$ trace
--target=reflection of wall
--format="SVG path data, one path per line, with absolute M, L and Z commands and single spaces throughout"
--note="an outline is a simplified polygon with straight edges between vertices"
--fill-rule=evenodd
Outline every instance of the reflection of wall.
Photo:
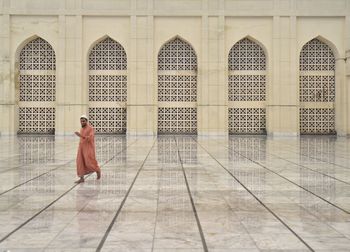
M 310 166 L 310 169 L 317 170 L 320 174 L 304 168 L 300 168 L 300 185 L 306 189 L 332 202 L 334 202 L 336 195 L 336 181 L 330 177 L 324 176 L 321 173 L 334 177 L 336 172 L 334 165 L 327 165 L 326 161 L 332 163 L 335 161 L 335 144 L 336 138 L 304 137 L 300 139 L 300 162 L 307 167 Z M 333 216 L 335 213 L 335 207 L 325 208 L 325 202 L 318 200 L 316 204 L 315 201 L 314 196 L 304 190 L 301 190 L 300 195 L 302 206 L 313 212 L 318 212 L 327 215 Z
M 95 137 L 96 153 L 96 157 L 99 163 L 102 164 L 107 161 L 109 161 L 108 164 L 118 164 L 125 163 L 126 161 L 126 138 L 122 136 L 116 136 L 110 135 L 106 136 L 100 135 L 96 135 Z
M 96 157 L 100 165 L 102 165 L 106 162 L 106 168 L 102 167 L 103 177 L 104 182 L 100 189 L 100 194 L 108 194 L 118 196 L 124 196 L 127 190 L 126 180 L 127 174 L 126 176 L 127 170 L 126 166 L 127 158 L 127 149 L 126 151 L 127 144 L 126 137 L 122 136 L 110 135 L 109 136 L 97 135 L 95 136 L 96 152 Z
M 190 137 L 174 136 L 160 136 L 158 139 L 158 163 L 162 170 L 158 174 L 159 188 L 160 186 L 159 195 L 159 204 L 163 204 L 167 205 L 174 210 L 184 211 L 189 210 L 189 198 L 181 165 L 178 155 L 180 154 L 188 182 L 191 190 L 195 190 L 197 182 L 197 174 L 194 167 L 190 165 L 197 164 L 197 143 Z M 182 219 L 184 217 L 180 216 L 178 217 Z M 172 219 L 171 221 L 177 221 Z
M 266 137 L 244 137 L 232 136 L 229 140 L 229 160 L 232 162 L 241 162 L 250 163 L 249 159 L 256 161 L 262 161 L 266 160 Z
M 48 171 L 54 167 L 48 167 L 45 163 L 55 162 L 55 138 L 52 136 L 20 136 L 18 137 L 20 156 L 20 162 L 26 166 L 20 167 L 21 171 L 19 174 L 21 182 L 27 181 L 44 173 Z M 28 182 L 21 186 L 20 189 L 22 191 L 37 192 L 54 192 L 55 178 L 55 174 L 52 172 L 49 173 Z
M 229 147 L 228 151 L 229 161 L 229 168 L 233 175 L 253 193 L 261 200 L 264 196 L 266 180 L 266 170 L 263 168 L 253 163 L 249 160 L 253 160 L 258 162 L 266 160 L 266 138 L 262 137 L 229 137 Z M 244 205 L 248 205 L 251 199 L 250 197 L 239 197 L 238 203 Z M 235 182 L 233 182 L 233 187 L 237 190 L 242 188 Z
M 16 139 L 18 139 L 20 154 L 20 162 L 23 164 L 32 164 L 30 163 L 39 164 L 54 161 L 55 157 L 55 138 L 50 136 L 20 136 Z

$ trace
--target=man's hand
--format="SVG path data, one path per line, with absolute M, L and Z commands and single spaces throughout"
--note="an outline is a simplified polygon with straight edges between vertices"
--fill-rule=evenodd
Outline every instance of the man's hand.
M 81 137 L 80 133 L 76 131 L 75 134 L 76 135 L 79 137 Z

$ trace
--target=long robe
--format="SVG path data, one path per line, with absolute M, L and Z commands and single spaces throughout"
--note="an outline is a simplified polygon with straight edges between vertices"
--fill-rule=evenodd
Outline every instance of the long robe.
M 88 124 L 86 126 L 81 128 L 80 133 L 81 134 L 79 146 L 77 156 L 76 162 L 77 170 L 77 175 L 80 177 L 93 172 L 100 172 L 100 168 L 98 165 L 95 155 L 95 150 L 94 131 L 93 127 Z

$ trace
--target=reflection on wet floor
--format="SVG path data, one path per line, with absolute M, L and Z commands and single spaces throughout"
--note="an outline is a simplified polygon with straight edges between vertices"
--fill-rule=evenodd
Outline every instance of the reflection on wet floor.
M 271 138 L 264 136 L 240 136 L 218 137 L 182 136 L 136 137 L 96 135 L 96 156 L 102 168 L 102 179 L 97 181 L 93 173 L 84 184 L 77 185 L 73 183 L 76 176 L 75 161 L 78 139 L 71 137 L 33 136 L 0 137 L 0 178 L 2 182 L 0 188 L 0 251 L 95 251 L 99 247 L 104 251 L 163 251 L 175 249 L 179 251 L 237 251 L 286 250 L 347 251 L 350 246 L 350 176 L 349 139 L 324 136 L 305 136 L 298 138 Z

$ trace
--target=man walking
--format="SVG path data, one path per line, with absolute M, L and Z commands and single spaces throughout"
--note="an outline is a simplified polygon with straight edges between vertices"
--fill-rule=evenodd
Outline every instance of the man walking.
M 74 132 L 80 139 L 78 152 L 76 161 L 77 169 L 77 175 L 81 178 L 74 183 L 80 183 L 84 182 L 84 175 L 96 172 L 98 180 L 101 176 L 101 171 L 96 159 L 95 154 L 95 150 L 94 131 L 93 127 L 88 123 L 88 119 L 86 115 L 82 115 L 80 118 L 81 128 L 80 132 Z

